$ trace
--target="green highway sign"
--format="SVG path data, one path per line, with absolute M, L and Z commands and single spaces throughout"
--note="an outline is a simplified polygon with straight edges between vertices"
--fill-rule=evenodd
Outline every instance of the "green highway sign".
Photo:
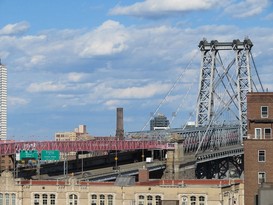
M 41 153 L 41 160 L 59 160 L 60 158 L 60 151 L 58 150 L 42 150 Z
M 37 161 L 38 157 L 38 151 L 36 150 L 20 150 L 20 160 L 27 159 L 36 159 Z

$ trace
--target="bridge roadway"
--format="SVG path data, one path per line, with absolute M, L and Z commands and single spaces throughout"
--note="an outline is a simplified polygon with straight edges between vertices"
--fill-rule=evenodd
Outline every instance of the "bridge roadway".
M 170 150 L 174 149 L 174 144 L 163 141 L 157 140 L 115 140 L 101 140 L 95 139 L 97 140 L 77 141 L 27 141 L 23 142 L 17 141 L 9 142 L 11 141 L 1 142 L 0 140 L 0 155 L 12 155 L 21 151 L 19 150 L 37 150 L 39 153 L 43 150 L 58 150 L 61 152 L 66 152 L 89 151 L 100 151 L 123 150 L 130 150 L 153 149 L 161 149 Z
M 238 145 L 229 146 L 225 147 L 221 147 L 221 148 L 216 150 L 210 149 L 212 150 L 207 150 L 201 153 L 198 153 L 195 158 L 196 158 L 196 163 L 202 163 L 210 161 L 224 158 L 234 156 L 243 155 L 244 153 L 244 151 L 243 146 L 238 144 Z
M 46 174 L 35 177 L 40 177 L 40 179 L 55 180 L 62 180 L 72 175 L 76 178 L 80 180 L 91 181 L 108 181 L 113 180 L 117 178 L 117 176 L 122 175 L 130 176 L 137 175 L 139 170 L 145 167 L 149 170 L 149 172 L 160 170 L 164 170 L 166 167 L 166 162 L 164 161 L 156 160 L 148 163 L 144 161 L 142 162 L 137 162 L 128 164 L 120 165 L 116 167 L 108 167 L 104 168 L 94 169 L 88 171 L 80 172 L 73 173 L 73 174 L 53 176 L 49 176 Z
M 145 167 L 151 172 L 161 170 L 162 174 L 167 165 L 166 160 L 159 160 L 157 159 L 152 162 L 147 163 L 146 161 L 130 163 L 128 164 L 118 165 L 117 170 L 116 167 L 111 166 L 103 168 L 94 168 L 91 170 L 74 172 L 73 176 L 80 180 L 91 181 L 108 181 L 116 179 L 120 175 L 130 176 L 134 176 L 138 174 L 139 169 Z M 194 170 L 198 164 L 200 164 L 215 160 L 223 159 L 225 158 L 243 155 L 243 145 L 235 145 L 231 146 L 223 147 L 219 149 L 215 150 L 207 150 L 199 154 L 194 157 L 193 155 L 186 154 L 181 162 L 181 170 Z M 71 171 L 70 174 L 65 174 L 50 176 L 47 174 L 43 174 L 39 176 L 41 179 L 54 180 L 61 180 L 71 176 Z M 34 179 L 38 177 L 38 176 L 35 176 Z

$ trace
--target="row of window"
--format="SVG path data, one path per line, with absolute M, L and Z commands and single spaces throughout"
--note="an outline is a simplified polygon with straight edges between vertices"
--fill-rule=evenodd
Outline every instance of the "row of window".
M 36 193 L 32 196 L 34 197 L 32 204 L 37 205 L 56 205 L 56 194 L 50 193 Z M 152 195 L 150 194 L 146 195 L 141 194 L 137 196 L 136 203 L 138 205 L 161 205 L 162 203 L 162 196 L 160 195 Z M 112 194 L 91 194 L 91 200 L 90 205 L 114 205 L 114 195 Z M 204 196 L 187 196 L 183 195 L 180 199 L 181 203 L 181 205 L 205 205 L 206 203 L 206 197 Z M 14 193 L 0 193 L 0 205 L 16 205 L 16 194 Z M 77 195 L 75 194 L 70 194 L 68 197 L 68 201 L 67 201 L 69 205 L 78 205 L 79 203 L 79 199 Z
M 50 204 L 51 205 L 55 205 L 56 203 L 56 195 L 54 194 L 34 194 L 34 205 L 39 205 L 41 204 L 46 205 Z
M 162 196 L 158 195 L 152 196 L 154 195 L 139 195 L 137 201 L 136 205 L 161 205 L 162 203 Z M 206 200 L 205 196 L 182 196 L 180 199 L 181 205 L 204 205 L 206 204 Z
M 91 204 L 89 205 L 113 205 L 114 203 L 114 195 L 110 194 L 92 194 L 91 197 Z M 34 200 L 33 204 L 36 205 L 55 205 L 56 203 L 56 194 L 41 194 L 35 193 L 34 196 Z M 79 203 L 79 199 L 77 195 L 75 194 L 70 194 L 68 197 L 68 204 L 71 205 L 78 205 Z
M 9 193 L 4 193 L 6 194 L 0 193 L 0 205 L 5 205 L 3 204 L 8 205 L 16 205 L 16 194 L 12 193 L 11 194 Z
M 262 128 L 255 128 L 255 139 L 270 139 L 272 138 L 271 129 L 272 128 L 264 128 L 262 133 Z

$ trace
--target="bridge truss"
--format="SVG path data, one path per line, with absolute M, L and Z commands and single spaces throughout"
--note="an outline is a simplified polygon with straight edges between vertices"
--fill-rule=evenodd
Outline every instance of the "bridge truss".
M 254 83 L 251 73 L 251 59 L 253 60 L 251 53 L 251 49 L 253 45 L 250 39 L 246 38 L 244 41 L 234 40 L 231 42 L 219 42 L 216 40 L 209 42 L 207 40 L 203 40 L 198 44 L 202 55 L 200 77 L 200 81 L 198 98 L 196 116 L 196 126 L 210 126 L 221 123 L 224 123 L 224 120 L 237 121 L 240 125 L 240 133 L 241 131 L 240 139 L 242 142 L 243 136 L 246 136 L 247 128 L 247 113 L 246 96 L 248 92 L 252 92 Z M 229 58 L 230 51 L 233 51 L 233 57 Z M 225 111 L 229 113 L 229 116 L 224 116 Z

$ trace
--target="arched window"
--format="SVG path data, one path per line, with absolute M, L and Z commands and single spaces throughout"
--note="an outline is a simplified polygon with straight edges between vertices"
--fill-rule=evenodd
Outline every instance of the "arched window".
M 100 205 L 105 205 L 105 195 L 100 195 Z
M 97 195 L 93 194 L 91 196 L 91 205 L 97 205 Z
M 199 199 L 199 205 L 205 205 L 205 197 L 204 196 L 200 196 Z
M 50 205 L 55 205 L 56 203 L 56 198 L 55 194 L 50 194 Z
M 157 205 L 161 205 L 161 196 L 157 195 L 155 196 L 156 204 Z
M 16 205 L 16 196 L 13 192 L 13 194 L 11 194 L 12 205 Z
M 43 194 L 42 197 L 43 203 L 41 204 L 46 205 L 47 205 L 47 198 L 48 198 L 47 194 Z
M 6 205 L 9 205 L 9 194 L 7 192 L 5 195 Z
M 78 203 L 78 199 L 77 195 L 73 194 L 70 194 L 69 197 L 69 205 L 77 205 Z
M 138 205 L 144 205 L 145 199 L 144 201 L 144 196 L 142 195 L 141 194 L 138 198 Z
M 153 197 L 150 195 L 148 195 L 147 198 L 147 205 L 152 205 L 153 203 Z
M 191 196 L 190 199 L 190 204 L 192 205 L 196 205 L 196 197 L 195 196 Z
M 182 196 L 181 202 L 182 201 L 181 205 L 188 205 L 188 200 L 187 196 Z
M 107 196 L 108 200 L 108 205 L 113 205 L 113 195 L 109 195 Z
M 34 205 L 39 205 L 39 201 L 40 195 L 38 194 L 34 194 Z

